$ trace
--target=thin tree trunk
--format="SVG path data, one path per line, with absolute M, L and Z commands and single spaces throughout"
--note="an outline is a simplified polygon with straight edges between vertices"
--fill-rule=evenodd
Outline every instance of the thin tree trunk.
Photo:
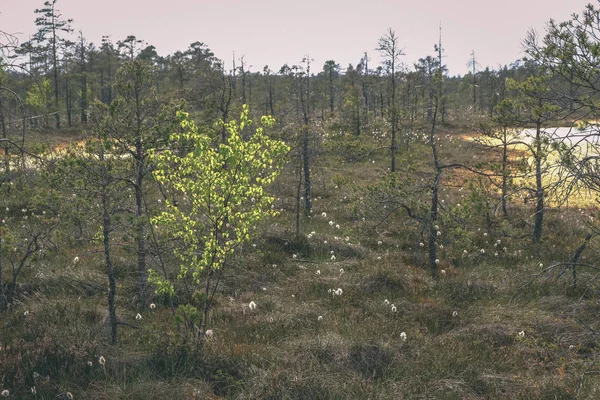
M 303 146 L 303 162 L 304 178 L 305 210 L 305 214 L 309 215 L 312 207 L 312 203 L 311 192 L 312 187 L 310 167 L 310 160 L 309 137 L 309 128 L 310 127 L 306 126 L 304 131 Z
M 303 109 L 304 123 L 303 148 L 302 150 L 303 162 L 304 178 L 305 200 L 305 214 L 309 216 L 312 209 L 312 187 L 310 165 L 310 149 L 309 145 L 310 137 L 310 63 L 307 69 L 306 99 L 304 99 Z M 302 87 L 301 94 L 303 91 Z
M 87 78 L 85 74 L 82 76 L 81 87 L 82 92 L 81 97 L 81 105 L 80 103 L 81 110 L 81 120 L 82 124 L 87 124 L 87 106 L 88 108 L 87 101 Z
M 68 127 L 72 127 L 72 96 L 70 87 L 68 79 L 67 79 L 65 83 L 65 102 L 67 113 Z
M 433 160 L 434 164 L 435 176 L 432 188 L 432 196 L 430 212 L 429 233 L 429 240 L 428 244 L 429 256 L 429 265 L 433 278 L 438 276 L 437 252 L 437 232 L 436 225 L 438 221 L 439 185 L 442 172 L 439 161 L 435 139 L 435 133 L 437 114 L 437 100 L 434 110 L 430 135 L 430 145 L 432 152 Z
M 136 217 L 135 224 L 137 248 L 138 278 L 138 290 L 140 309 L 144 311 L 146 304 L 147 275 L 146 258 L 146 242 L 144 226 L 145 226 L 144 216 L 143 187 L 145 171 L 144 170 L 144 148 L 141 135 L 143 126 L 140 94 L 136 83 L 135 98 L 137 135 L 135 143 L 135 186 L 134 184 L 136 203 Z
M 5 312 L 7 308 L 5 291 L 4 287 L 3 272 L 3 261 L 2 254 L 0 251 L 0 313 Z M 2 239 L 0 237 L 0 246 L 1 244 Z
M 138 163 L 135 189 L 136 207 L 136 231 L 137 253 L 138 275 L 138 291 L 140 308 L 144 311 L 146 304 L 147 275 L 146 260 L 146 242 L 144 226 L 145 224 L 144 218 L 143 195 L 143 173 L 141 170 L 142 166 Z
M 396 119 L 397 115 L 396 108 L 396 90 L 395 67 L 395 60 L 392 60 L 391 69 L 392 96 L 391 101 L 391 110 L 392 114 L 391 119 L 392 124 L 391 131 L 391 172 L 396 172 L 396 146 L 397 148 L 396 139 L 396 126 L 397 122 Z
M 507 138 L 507 134 L 506 127 L 504 127 L 503 138 L 503 145 L 502 168 L 502 185 L 501 202 L 503 217 L 508 218 L 507 206 L 508 176 L 507 164 L 508 164 Z
M 6 123 L 3 111 L 2 110 L 2 101 L 0 98 L 0 126 L 2 133 L 2 139 L 8 139 L 8 133 L 6 127 Z M 4 145 L 4 152 L 5 172 L 7 175 L 10 171 L 10 167 L 9 142 L 5 140 Z
M 542 159 L 541 128 L 541 122 L 538 118 L 536 125 L 536 145 L 535 164 L 536 170 L 535 174 L 536 180 L 536 207 L 534 228 L 533 235 L 533 244 L 539 244 L 541 240 L 542 234 L 544 214 L 544 191 L 542 179 L 542 170 L 541 165 Z
M 117 323 L 115 299 L 116 291 L 116 280 L 114 268 L 111 257 L 110 234 L 112 227 L 111 216 L 109 210 L 108 187 L 110 184 L 106 169 L 107 168 L 103 167 L 102 175 L 101 198 L 103 209 L 103 241 L 105 261 L 106 271 L 109 284 L 109 288 L 107 300 L 111 332 L 111 344 L 116 345 L 118 340 L 117 331 Z M 104 156 L 101 150 L 100 157 L 100 162 L 104 163 Z
M 298 240 L 300 236 L 300 219 L 301 189 L 303 180 L 302 177 L 303 168 L 302 165 L 299 165 L 299 172 L 297 189 L 296 198 L 296 222 L 295 220 L 296 226 L 296 239 Z

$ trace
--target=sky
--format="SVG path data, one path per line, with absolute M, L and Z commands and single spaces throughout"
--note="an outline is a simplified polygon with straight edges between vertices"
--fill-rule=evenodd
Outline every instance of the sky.
M 205 43 L 230 68 L 233 57 L 239 60 L 243 56 L 250 71 L 261 71 L 265 65 L 276 71 L 284 64 L 299 64 L 307 54 L 312 61 L 311 70 L 318 72 L 327 60 L 335 60 L 344 70 L 350 63 L 356 65 L 365 51 L 370 56 L 370 69 L 382 61 L 376 50 L 378 40 L 391 27 L 398 35 L 405 54 L 399 60 L 409 66 L 422 57 L 434 54 L 434 45 L 438 42 L 441 23 L 444 60 L 451 75 L 464 75 L 469 69 L 467 65 L 474 51 L 478 69 L 494 68 L 511 63 L 523 57 L 521 42 L 529 29 L 534 29 L 542 35 L 548 19 L 567 20 L 574 13 L 581 13 L 589 1 L 597 5 L 599 0 L 324 0 L 304 0 L 300 2 L 280 0 L 58 0 L 56 4 L 63 17 L 75 19 L 71 28 L 82 31 L 87 40 L 99 45 L 103 35 L 110 35 L 114 43 L 132 34 L 154 46 L 162 56 L 188 48 L 189 44 L 198 41 Z M 0 0 L 0 30 L 17 34 L 21 41 L 26 41 L 34 31 L 34 9 L 42 7 L 44 0 Z

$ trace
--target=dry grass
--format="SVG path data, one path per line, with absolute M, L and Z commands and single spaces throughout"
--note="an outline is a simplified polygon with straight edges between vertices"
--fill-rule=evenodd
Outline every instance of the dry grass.
M 107 364 L 86 369 L 84 355 L 72 361 L 72 365 L 44 395 L 53 398 L 70 390 L 77 398 L 103 399 L 216 398 L 259 399 L 385 399 L 414 398 L 457 399 L 567 399 L 575 397 L 582 373 L 599 369 L 597 358 L 598 330 L 598 288 L 593 271 L 581 271 L 579 288 L 570 287 L 568 277 L 539 275 L 539 263 L 568 260 L 586 229 L 576 221 L 577 211 L 549 215 L 543 249 L 532 249 L 526 241 L 504 236 L 497 220 L 488 239 L 479 234 L 476 215 L 468 222 L 475 241 L 468 247 L 493 249 L 494 233 L 510 249 L 496 258 L 489 252 L 443 261 L 446 273 L 436 282 L 421 264 L 425 259 L 417 228 L 397 213 L 377 228 L 354 213 L 354 187 L 375 182 L 388 169 L 386 152 L 356 163 L 345 163 L 323 154 L 315 170 L 315 217 L 302 220 L 302 238 L 295 238 L 291 175 L 276 188 L 284 213 L 261 230 L 255 248 L 248 246 L 227 272 L 209 325 L 215 336 L 201 344 L 182 343 L 168 307 L 163 304 L 145 314 L 139 324 L 143 330 L 121 329 L 121 343 L 116 349 L 106 345 L 107 327 L 102 323 L 104 295 L 94 285 L 104 285 L 99 259 L 82 249 L 68 249 L 65 254 L 47 262 L 53 274 L 32 275 L 33 288 L 19 309 L 0 325 L 0 345 L 5 347 L 33 328 L 21 313 L 28 308 L 37 326 L 50 327 L 58 346 L 49 346 L 50 351 L 69 353 L 68 343 L 83 352 L 84 343 L 93 344 L 94 354 L 106 356 Z M 134 315 L 135 280 L 124 272 L 119 289 L 119 312 L 127 321 Z M 441 138 L 446 158 L 469 159 L 455 132 Z M 593 398 L 600 388 L 600 376 L 588 374 L 579 392 L 581 398 Z M 512 229 L 528 232 L 528 213 L 513 203 Z M 32 371 L 45 365 L 42 358 L 24 370 L 24 377 L 13 392 L 25 397 Z M 415 145 L 412 153 L 425 157 L 428 149 L 424 145 Z M 34 337 L 23 336 L 28 349 L 33 348 Z M 585 262 L 595 263 L 594 252 L 584 254 Z M 73 267 L 71 260 L 78 253 L 82 259 L 78 267 Z M 446 251 L 449 255 L 458 244 L 449 240 Z M 251 300 L 259 306 L 254 311 L 247 307 Z M 426 158 L 419 167 L 426 174 Z M 126 265 L 128 255 L 117 254 Z M 7 360 L 0 350 L 0 365 Z M 340 287 L 343 295 L 331 294 Z M 87 373 L 76 374 L 77 367 Z

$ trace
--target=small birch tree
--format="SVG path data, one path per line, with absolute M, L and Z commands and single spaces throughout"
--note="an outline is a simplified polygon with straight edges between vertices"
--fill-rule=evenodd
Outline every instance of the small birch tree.
M 271 208 L 274 198 L 266 193 L 266 187 L 272 183 L 278 175 L 284 163 L 284 155 L 290 150 L 283 142 L 270 139 L 265 133 L 263 127 L 273 125 L 273 117 L 262 117 L 261 125 L 247 141 L 242 138 L 242 131 L 253 123 L 249 118 L 248 106 L 244 105 L 239 122 L 220 122 L 228 134 L 225 141 L 217 143 L 207 134 L 202 134 L 186 112 L 178 113 L 184 133 L 172 135 L 170 149 L 152 156 L 157 166 L 153 176 L 162 184 L 180 194 L 184 200 L 181 205 L 166 200 L 166 210 L 152 220 L 154 224 L 166 227 L 171 235 L 179 244 L 174 253 L 182 263 L 176 279 L 203 296 L 193 296 L 189 303 L 178 308 L 179 316 L 184 319 L 188 336 L 204 334 L 211 305 L 224 268 L 237 247 L 251 239 L 251 228 L 267 216 L 274 216 L 277 212 Z M 157 287 L 157 292 L 171 296 L 176 295 L 175 282 L 153 270 L 149 270 L 149 281 Z

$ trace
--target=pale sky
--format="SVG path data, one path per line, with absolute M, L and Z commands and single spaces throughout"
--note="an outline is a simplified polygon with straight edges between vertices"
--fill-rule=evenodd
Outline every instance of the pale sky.
M 252 72 L 260 70 L 267 64 L 276 71 L 284 64 L 298 64 L 307 53 L 313 61 L 311 71 L 320 71 L 325 61 L 333 59 L 345 69 L 349 63 L 356 65 L 365 51 L 370 54 L 370 68 L 380 64 L 376 49 L 378 40 L 389 27 L 395 30 L 406 55 L 401 57 L 401 61 L 411 66 L 418 58 L 434 54 L 433 45 L 438 42 L 439 26 L 441 21 L 445 61 L 451 75 L 466 74 L 470 55 L 473 50 L 481 69 L 512 63 L 523 56 L 521 42 L 531 27 L 543 34 L 546 22 L 551 18 L 561 21 L 568 19 L 572 13 L 581 13 L 589 0 L 307 0 L 295 2 L 280 0 L 58 0 L 57 7 L 65 18 L 74 18 L 72 26 L 76 31 L 81 29 L 88 40 L 99 46 L 102 35 L 110 35 L 114 43 L 132 34 L 156 47 L 159 54 L 164 56 L 178 50 L 185 50 L 193 41 L 203 42 L 230 67 L 233 51 L 238 59 L 243 55 Z M 18 34 L 22 42 L 35 31 L 33 9 L 42 7 L 44 0 L 0 0 L 0 30 Z M 591 0 L 597 7 L 599 0 Z

